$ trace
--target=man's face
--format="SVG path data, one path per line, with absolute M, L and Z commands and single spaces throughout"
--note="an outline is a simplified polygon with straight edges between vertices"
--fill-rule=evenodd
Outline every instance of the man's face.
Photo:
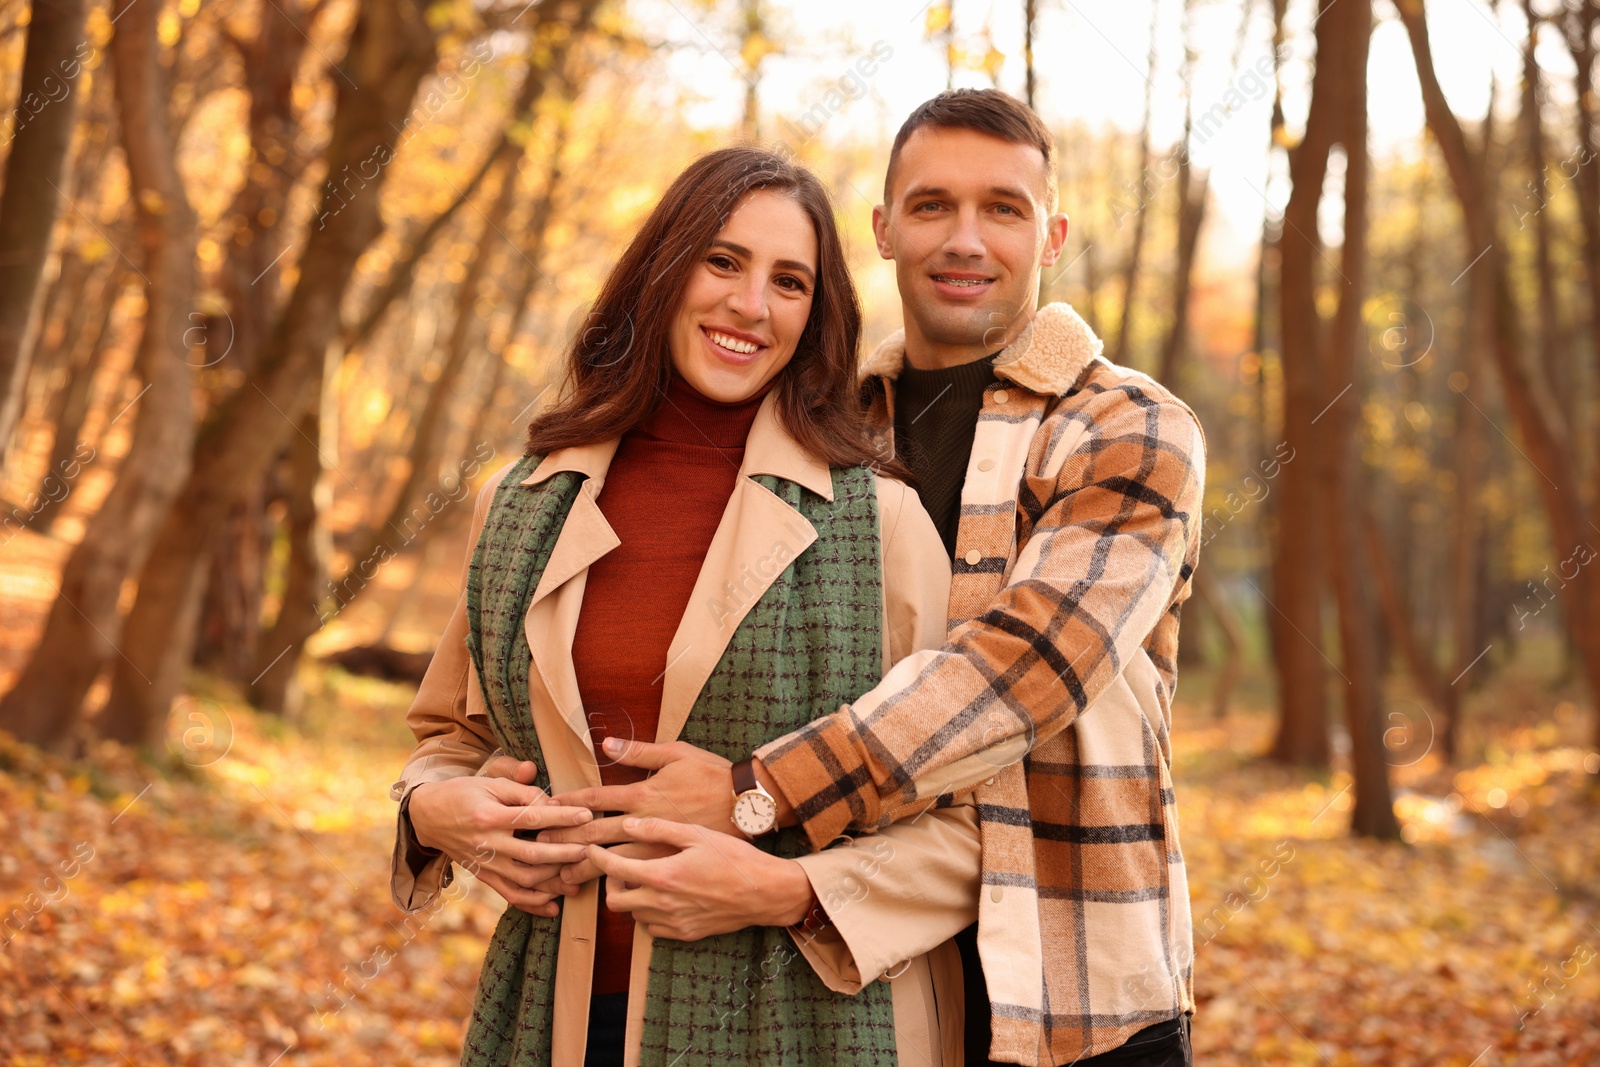
M 1037 304 L 1040 267 L 1056 263 L 1066 238 L 1067 217 L 1049 211 L 1049 173 L 1038 147 L 1010 142 L 978 131 L 924 125 L 907 138 L 897 162 L 889 203 L 874 209 L 874 229 L 881 256 L 894 260 L 905 313 L 908 357 L 916 364 L 940 366 L 970 361 L 1008 345 L 1030 320 Z

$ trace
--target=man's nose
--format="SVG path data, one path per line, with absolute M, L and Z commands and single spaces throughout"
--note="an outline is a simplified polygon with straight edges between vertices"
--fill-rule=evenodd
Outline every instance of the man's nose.
M 969 258 L 982 258 L 987 252 L 982 238 L 978 214 L 976 210 L 963 210 L 956 213 L 951 230 L 944 243 L 943 251 L 949 254 Z

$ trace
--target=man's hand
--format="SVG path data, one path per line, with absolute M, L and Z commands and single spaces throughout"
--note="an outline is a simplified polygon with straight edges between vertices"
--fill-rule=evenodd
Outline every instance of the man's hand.
M 552 917 L 560 911 L 551 893 L 538 891 L 533 887 L 558 876 L 560 868 L 584 858 L 582 846 L 545 843 L 517 838 L 514 832 L 581 825 L 593 819 L 589 809 L 555 804 L 544 792 L 530 785 L 536 769 L 532 763 L 501 757 L 488 764 L 485 776 L 467 776 L 417 785 L 408 796 L 407 813 L 419 845 L 442 852 L 483 881 L 509 903 L 530 914 Z
M 610 910 L 631 913 L 651 936 L 691 941 L 752 926 L 792 926 L 804 920 L 813 903 L 812 887 L 799 863 L 769 855 L 742 839 L 661 818 L 623 818 L 623 829 L 635 842 L 676 850 L 661 859 L 634 859 L 622 854 L 622 850 L 589 846 L 589 859 L 607 875 L 606 902 Z
M 552 797 L 555 804 L 587 808 L 595 812 L 621 812 L 616 816 L 600 818 L 580 827 L 544 831 L 538 838 L 541 842 L 571 844 L 610 844 L 633 840 L 623 825 L 625 816 L 657 818 L 699 826 L 744 840 L 732 822 L 733 790 L 730 761 L 684 742 L 658 744 L 609 738 L 603 743 L 606 755 L 627 766 L 654 770 L 654 774 L 644 781 L 625 785 L 586 788 Z

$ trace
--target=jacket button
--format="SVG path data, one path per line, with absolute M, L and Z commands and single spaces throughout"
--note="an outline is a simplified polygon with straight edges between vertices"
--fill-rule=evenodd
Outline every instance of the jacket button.
M 991 888 L 991 900 L 994 902 L 1000 902 L 1003 895 L 1003 888 L 997 885 Z
M 991 471 L 995 465 L 994 459 L 986 458 L 979 461 L 977 465 L 977 470 L 984 472 Z
M 966 563 L 970 566 L 976 566 L 982 559 L 982 553 L 976 549 L 972 549 L 967 552 L 964 557 Z
M 1009 398 L 1008 390 L 1000 389 L 993 394 L 993 401 L 998 404 L 1004 404 L 1008 402 Z

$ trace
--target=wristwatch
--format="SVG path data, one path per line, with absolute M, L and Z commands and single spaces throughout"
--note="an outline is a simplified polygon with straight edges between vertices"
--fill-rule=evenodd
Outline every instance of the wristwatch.
M 736 827 L 749 838 L 755 838 L 775 830 L 777 821 L 777 802 L 760 784 L 754 772 L 754 759 L 746 759 L 732 765 L 732 778 L 735 797 L 732 816 L 732 820 Z

